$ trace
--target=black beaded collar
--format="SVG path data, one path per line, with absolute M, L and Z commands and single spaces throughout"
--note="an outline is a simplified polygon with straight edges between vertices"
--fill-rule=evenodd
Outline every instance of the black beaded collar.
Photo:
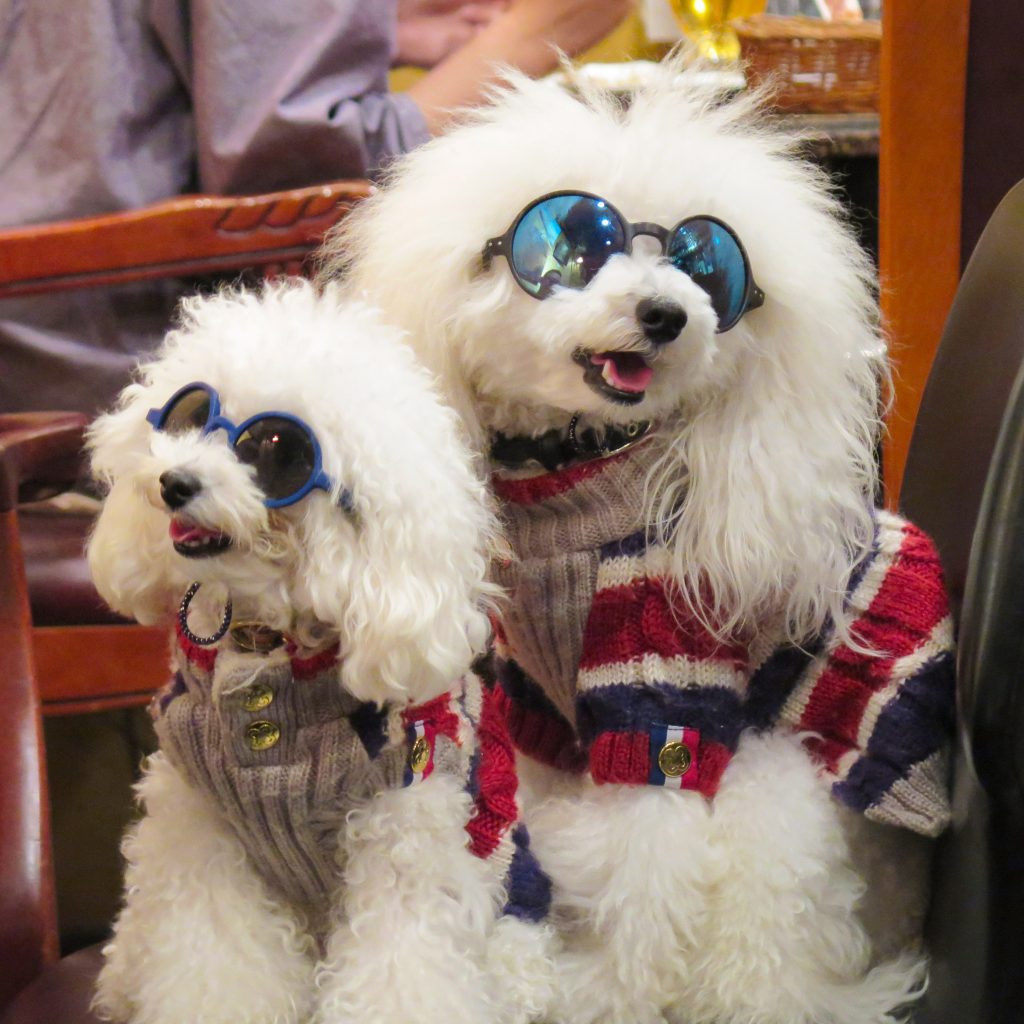
M 492 461 L 507 469 L 520 469 L 532 462 L 551 472 L 572 464 L 610 456 L 632 446 L 647 436 L 653 425 L 650 421 L 635 421 L 624 426 L 608 425 L 601 436 L 593 427 L 577 430 L 579 415 L 574 415 L 565 430 L 554 428 L 537 437 L 494 435 L 490 452 Z

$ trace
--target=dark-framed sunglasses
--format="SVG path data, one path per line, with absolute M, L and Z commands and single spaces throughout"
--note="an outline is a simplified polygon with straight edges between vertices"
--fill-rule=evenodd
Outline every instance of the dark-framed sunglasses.
M 613 255 L 631 253 L 633 240 L 642 234 L 657 239 L 667 260 L 708 294 L 718 319 L 717 334 L 730 330 L 747 311 L 763 306 L 765 295 L 755 283 L 746 252 L 736 233 L 720 219 L 704 214 L 688 217 L 670 229 L 648 222 L 630 222 L 605 198 L 582 191 L 555 191 L 532 201 L 519 213 L 503 235 L 487 240 L 481 257 L 486 270 L 495 256 L 504 256 L 517 283 L 533 298 L 546 299 L 559 287 L 582 291 Z
M 186 385 L 175 392 L 163 407 L 151 409 L 145 418 L 155 429 L 171 435 L 180 435 L 197 430 L 204 436 L 216 430 L 224 430 L 238 460 L 255 471 L 255 481 L 265 495 L 264 503 L 267 508 L 280 508 L 298 502 L 314 489 L 330 492 L 335 485 L 323 470 L 321 447 L 311 427 L 295 415 L 278 411 L 261 412 L 236 425 L 221 414 L 221 404 L 216 388 L 198 380 Z M 337 503 L 348 512 L 353 510 L 352 495 L 343 488 Z

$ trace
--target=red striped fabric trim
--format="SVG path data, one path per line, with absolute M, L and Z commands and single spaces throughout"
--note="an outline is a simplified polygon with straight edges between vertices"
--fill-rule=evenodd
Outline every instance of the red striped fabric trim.
M 519 817 L 516 797 L 518 782 L 516 773 L 514 748 L 503 718 L 496 691 L 485 690 L 478 731 L 480 758 L 477 778 L 479 786 L 474 812 L 465 827 L 470 839 L 470 851 L 479 858 L 487 858 L 496 850 L 503 836 Z
M 333 646 L 306 658 L 292 657 L 290 660 L 293 678 L 297 681 L 306 681 L 313 678 L 334 665 L 338 661 L 340 645 L 334 644 Z
M 189 640 L 182 630 L 180 623 L 176 622 L 175 627 L 176 638 L 178 646 L 188 661 L 204 672 L 211 672 L 214 667 L 217 655 L 217 648 L 198 645 Z
M 605 732 L 598 735 L 591 746 L 589 764 L 592 777 L 597 784 L 648 785 L 651 777 L 651 740 L 648 732 Z M 717 793 L 722 776 L 732 756 L 731 751 L 722 744 L 702 739 L 698 747 L 696 777 L 684 788 L 691 788 L 709 799 Z
M 521 505 L 535 504 L 567 492 L 583 481 L 597 475 L 633 454 L 631 449 L 603 459 L 595 459 L 560 470 L 522 479 L 511 479 L 493 475 L 492 482 L 495 493 L 500 499 Z
M 656 577 L 641 577 L 627 584 L 598 590 L 594 595 L 584 633 L 580 670 L 587 670 L 610 664 L 633 661 L 653 653 L 667 658 L 683 656 L 693 660 L 723 661 L 738 669 L 746 668 L 748 653 L 745 645 L 724 643 L 716 637 L 684 606 L 673 608 L 663 580 Z
M 402 712 L 403 726 L 407 729 L 417 722 L 428 723 L 436 733 L 441 734 L 459 744 L 460 718 L 452 708 L 452 693 L 445 693 L 425 703 L 405 708 Z
M 938 555 L 930 539 L 917 528 L 906 523 L 901 545 L 870 606 L 852 626 L 855 635 L 872 650 L 884 652 L 884 657 L 858 653 L 843 645 L 830 654 L 828 664 L 814 685 L 798 727 L 828 738 L 814 743 L 815 752 L 824 759 L 827 770 L 836 771 L 841 757 L 859 744 L 859 732 L 864 713 L 871 696 L 891 682 L 893 662 L 914 652 L 926 641 L 934 628 L 949 611 Z

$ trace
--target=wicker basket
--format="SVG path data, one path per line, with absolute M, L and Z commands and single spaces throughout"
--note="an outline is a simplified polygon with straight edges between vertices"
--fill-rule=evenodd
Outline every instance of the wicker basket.
M 778 109 L 790 112 L 862 112 L 878 110 L 881 25 L 878 21 L 830 22 L 812 18 L 757 15 L 731 22 L 739 38 L 748 81 L 751 86 L 770 85 L 772 101 Z

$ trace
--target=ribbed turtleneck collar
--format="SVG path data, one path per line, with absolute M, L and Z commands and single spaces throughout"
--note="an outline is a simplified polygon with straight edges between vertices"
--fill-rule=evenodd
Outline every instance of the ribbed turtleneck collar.
M 593 550 L 634 533 L 644 526 L 645 492 L 649 474 L 662 449 L 654 437 L 620 453 L 551 472 L 541 472 L 527 477 L 496 473 L 493 478 L 493 488 L 500 502 L 508 538 L 519 558 L 541 558 L 570 551 Z

